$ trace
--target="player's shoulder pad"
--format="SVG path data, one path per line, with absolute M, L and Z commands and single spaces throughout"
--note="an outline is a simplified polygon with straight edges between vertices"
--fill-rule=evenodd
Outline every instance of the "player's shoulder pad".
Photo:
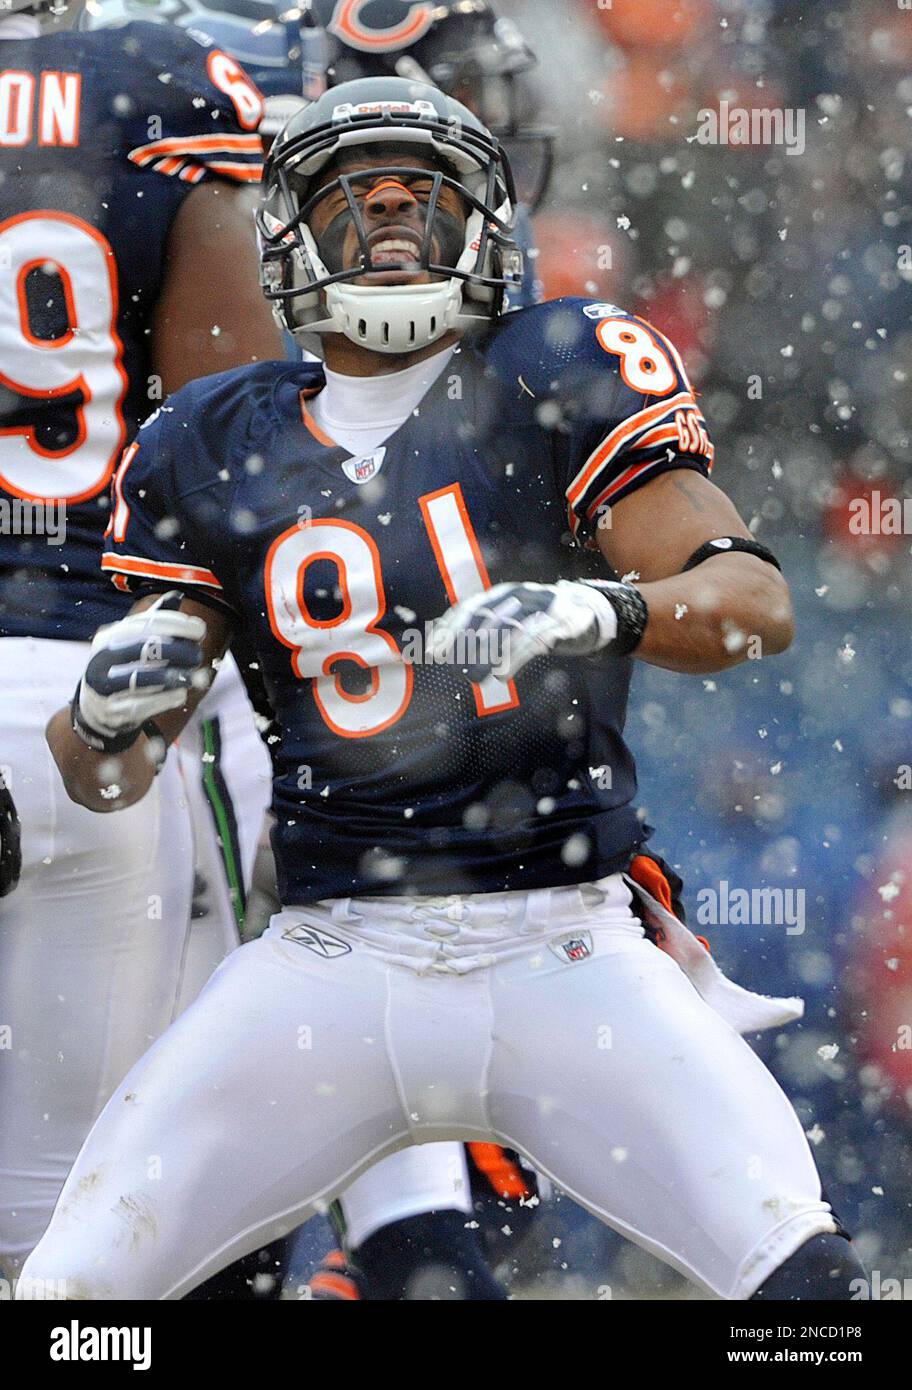
M 650 400 L 694 397 L 681 356 L 666 336 L 641 317 L 607 301 L 567 297 L 536 305 L 505 316 L 488 336 L 484 349 L 487 365 L 502 377 L 521 378 L 531 397 L 572 402 L 574 411 L 584 416 L 627 415 L 640 409 Z
M 188 85 L 199 86 L 208 78 L 208 62 L 210 54 L 218 48 L 213 40 L 202 32 L 169 23 L 142 21 L 132 21 L 115 29 L 94 31 L 119 37 L 121 51 L 134 65 L 134 70 L 150 74 L 165 88 L 171 87 L 179 91 Z
M 249 458 L 251 441 L 275 426 L 275 393 L 280 384 L 300 368 L 281 359 L 245 365 L 193 380 L 174 393 L 140 425 L 137 441 L 142 453 L 149 442 L 169 455 L 180 455 L 180 479 L 190 481 L 193 459 L 208 472 L 210 463 L 226 469 Z
M 636 316 L 619 306 L 603 301 L 572 297 L 563 297 L 520 309 L 501 318 L 487 338 L 484 351 L 488 361 L 495 367 L 521 365 L 528 385 L 534 390 L 532 376 L 543 391 L 553 387 L 570 365 L 592 362 L 603 368 L 606 364 L 598 333 L 599 325 L 609 319 L 622 319 L 640 323 Z

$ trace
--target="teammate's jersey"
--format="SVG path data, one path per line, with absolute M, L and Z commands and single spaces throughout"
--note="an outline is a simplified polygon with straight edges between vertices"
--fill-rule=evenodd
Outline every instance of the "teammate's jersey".
M 211 177 L 254 182 L 261 172 L 260 96 L 233 59 L 169 26 L 136 23 L 117 30 L 0 41 L 0 634 L 82 639 L 123 611 L 123 600 L 98 574 L 111 477 L 123 447 L 162 392 L 152 372 L 149 350 L 153 312 L 162 281 L 168 235 L 182 200 L 197 182 Z
M 165 584 L 227 609 L 251 640 L 283 737 L 275 755 L 274 840 L 283 903 L 352 895 L 481 892 L 577 882 L 616 871 L 646 834 L 632 807 L 636 774 L 622 735 L 631 665 L 625 658 L 536 659 L 511 683 L 492 677 L 474 686 L 458 667 L 423 662 L 425 626 L 454 602 L 502 580 L 541 581 L 605 572 L 592 537 L 616 501 L 670 467 L 709 471 L 711 446 L 679 356 L 660 334 L 614 307 L 570 299 L 509 314 L 482 337 L 466 339 L 412 416 L 372 454 L 356 459 L 319 432 L 305 401 L 323 386 L 321 364 L 261 364 L 190 383 L 143 425 L 115 478 L 113 526 L 104 565 L 121 585 Z

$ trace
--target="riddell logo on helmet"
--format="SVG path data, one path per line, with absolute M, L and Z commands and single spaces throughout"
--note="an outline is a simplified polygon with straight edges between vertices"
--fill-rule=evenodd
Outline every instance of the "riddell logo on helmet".
M 383 101 L 339 104 L 333 108 L 333 120 L 337 121 L 349 118 L 354 115 L 380 114 L 386 112 L 399 114 L 408 113 L 436 118 L 437 114 L 435 107 L 429 102 L 421 100 L 412 102 Z

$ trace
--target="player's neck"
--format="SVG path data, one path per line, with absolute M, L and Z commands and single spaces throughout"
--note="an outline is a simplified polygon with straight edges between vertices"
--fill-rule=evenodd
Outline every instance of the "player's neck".
M 457 331 L 451 330 L 433 343 L 421 349 L 405 354 L 387 354 L 369 350 L 340 334 L 327 335 L 324 341 L 325 364 L 330 370 L 344 376 L 361 377 L 381 376 L 404 370 L 458 343 L 460 335 Z

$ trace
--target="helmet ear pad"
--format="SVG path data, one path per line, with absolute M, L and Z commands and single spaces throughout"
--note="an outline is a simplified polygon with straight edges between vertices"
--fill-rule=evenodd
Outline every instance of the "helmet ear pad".
M 475 268 L 484 228 L 484 220 L 481 213 L 475 209 L 467 221 L 465 244 L 463 252 L 457 264 L 457 269 L 469 272 Z M 489 305 L 493 302 L 494 292 L 492 288 L 466 282 L 463 286 L 464 296 Z M 482 272 L 486 277 L 491 274 L 494 250 L 493 244 L 489 240 Z

